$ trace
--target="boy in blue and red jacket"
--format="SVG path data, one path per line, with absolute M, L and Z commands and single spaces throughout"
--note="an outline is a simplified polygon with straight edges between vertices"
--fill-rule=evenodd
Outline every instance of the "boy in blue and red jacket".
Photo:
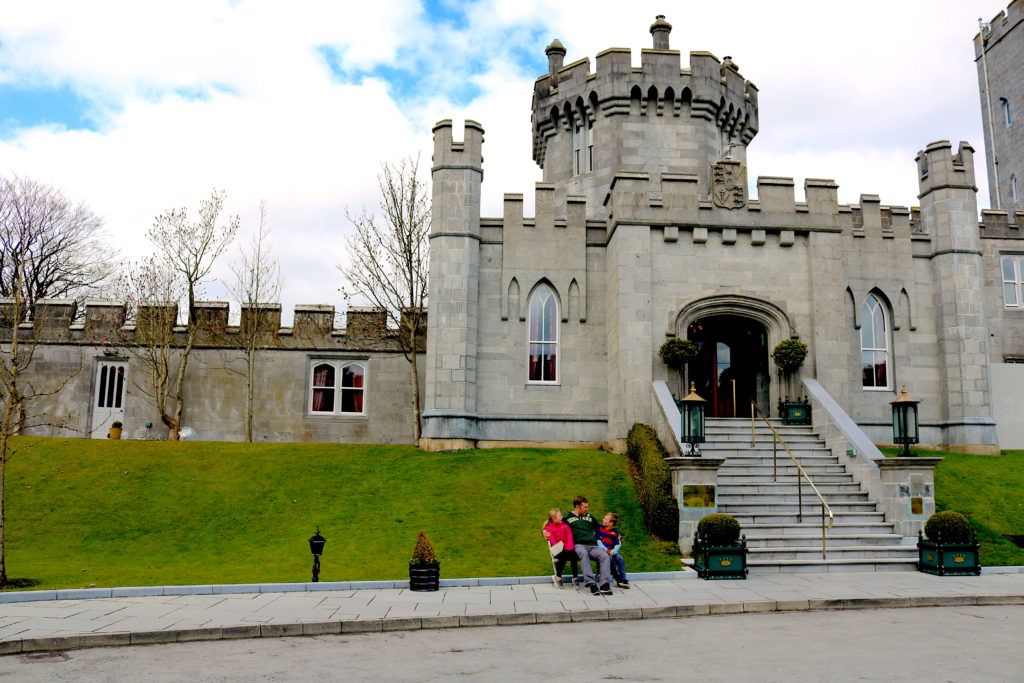
M 626 571 L 625 564 L 620 552 L 622 536 L 615 526 L 618 520 L 618 515 L 614 513 L 607 513 L 604 517 L 601 525 L 597 530 L 597 539 L 601 548 L 609 554 L 611 562 L 611 568 L 618 587 L 626 589 L 630 588 Z

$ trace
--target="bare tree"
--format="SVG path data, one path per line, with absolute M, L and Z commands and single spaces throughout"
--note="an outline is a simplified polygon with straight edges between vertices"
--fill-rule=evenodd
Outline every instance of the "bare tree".
M 425 336 L 426 309 L 428 292 L 430 207 L 429 202 L 429 185 L 419 179 L 419 158 L 407 157 L 393 164 L 384 163 L 377 180 L 381 195 L 379 216 L 364 209 L 356 216 L 346 213 L 356 232 L 345 238 L 352 264 L 338 266 L 348 284 L 342 290 L 348 300 L 357 295 L 386 311 L 389 319 L 399 331 L 398 338 L 410 366 L 414 420 L 414 435 L 417 443 L 421 436 L 421 401 L 418 372 L 417 353 Z
M 83 203 L 75 204 L 58 189 L 24 177 L 0 177 L 0 296 L 12 298 L 17 288 L 24 303 L 24 314 L 31 316 L 39 298 L 77 298 L 81 301 L 92 290 L 111 276 L 115 260 L 111 249 L 102 242 L 102 221 Z
M 232 241 L 239 226 L 239 216 L 232 217 L 226 224 L 218 225 L 225 194 L 215 190 L 209 198 L 200 203 L 198 221 L 190 222 L 186 208 L 167 211 L 156 218 L 154 225 L 147 235 L 156 248 L 154 256 L 129 269 L 121 281 L 124 289 L 122 295 L 128 305 L 128 317 L 135 322 L 134 330 L 123 330 L 119 341 L 145 369 L 144 375 L 150 382 L 133 382 L 138 390 L 150 400 L 169 432 L 168 440 L 177 440 L 185 404 L 185 376 L 190 355 L 200 335 L 209 330 L 198 312 L 196 302 L 216 260 Z M 179 300 L 186 302 L 187 324 L 180 338 L 174 331 Z
M 235 276 L 234 282 L 228 285 L 228 289 L 243 308 L 239 333 L 245 355 L 246 366 L 244 374 L 246 381 L 246 442 L 253 441 L 253 417 L 254 381 L 257 351 L 266 346 L 277 330 L 272 318 L 267 313 L 280 294 L 281 282 L 279 262 L 271 253 L 270 236 L 271 228 L 266 220 L 266 201 L 260 203 L 260 223 L 257 233 L 253 236 L 247 249 L 240 249 L 239 260 L 230 267 Z
M 81 369 L 81 364 L 75 369 L 60 375 L 48 370 L 48 379 L 43 382 L 26 380 L 25 377 L 34 361 L 39 329 L 23 329 L 29 301 L 26 295 L 25 278 L 29 260 L 24 253 L 12 250 L 11 295 L 0 302 L 0 396 L 2 403 L 0 410 L 0 588 L 8 585 L 5 545 L 5 491 L 6 463 L 17 452 L 12 438 L 24 429 L 45 424 L 64 426 L 64 420 L 51 416 L 30 411 L 28 406 L 35 400 L 59 393 Z M 22 236 L 15 235 L 12 243 L 24 247 L 31 242 Z M 18 225 L 13 232 L 29 229 L 24 225 Z

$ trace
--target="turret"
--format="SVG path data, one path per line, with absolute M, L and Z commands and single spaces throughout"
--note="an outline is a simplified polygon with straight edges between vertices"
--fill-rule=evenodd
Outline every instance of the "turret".
M 758 88 L 743 78 L 730 58 L 722 62 L 707 52 L 691 52 L 688 66 L 681 64 L 680 53 L 669 48 L 670 25 L 661 14 L 650 28 L 654 48 L 641 51 L 641 66 L 633 69 L 629 50 L 614 48 L 598 53 L 593 73 L 587 58 L 562 66 L 565 49 L 557 40 L 546 48 L 550 72 L 538 79 L 534 92 L 532 117 L 535 161 L 543 168 L 543 181 L 555 184 L 558 202 L 574 194 L 586 197 L 588 218 L 606 218 L 603 202 L 614 177 L 618 172 L 646 172 L 652 174 L 695 174 L 699 180 L 699 191 L 706 196 L 710 191 L 710 168 L 717 160 L 728 155 L 743 161 L 746 147 L 758 131 Z

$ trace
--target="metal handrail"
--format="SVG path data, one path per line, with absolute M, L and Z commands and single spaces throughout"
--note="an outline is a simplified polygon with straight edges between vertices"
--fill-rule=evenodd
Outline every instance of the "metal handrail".
M 822 553 L 823 559 L 827 559 L 826 550 L 826 534 L 825 517 L 826 511 L 829 517 L 828 530 L 834 527 L 834 517 L 833 513 L 821 494 L 790 449 L 783 438 L 777 432 L 754 401 L 751 401 L 752 411 L 751 415 L 752 447 L 756 445 L 756 433 L 755 429 L 756 421 L 755 410 L 774 435 L 773 443 L 773 481 L 777 483 L 777 446 L 780 442 L 798 470 L 797 482 L 798 486 L 798 521 L 803 522 L 802 503 L 802 476 L 808 483 L 821 503 Z

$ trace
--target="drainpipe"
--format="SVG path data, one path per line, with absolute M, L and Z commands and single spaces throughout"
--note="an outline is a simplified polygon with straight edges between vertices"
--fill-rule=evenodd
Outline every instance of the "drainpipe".
M 995 210 L 1001 210 L 1000 184 L 999 178 L 998 157 L 994 135 L 990 87 L 987 66 L 987 54 L 986 45 L 991 29 L 990 25 L 985 23 L 979 17 L 979 36 L 981 40 L 983 72 L 988 113 L 987 118 L 992 151 L 995 188 Z

